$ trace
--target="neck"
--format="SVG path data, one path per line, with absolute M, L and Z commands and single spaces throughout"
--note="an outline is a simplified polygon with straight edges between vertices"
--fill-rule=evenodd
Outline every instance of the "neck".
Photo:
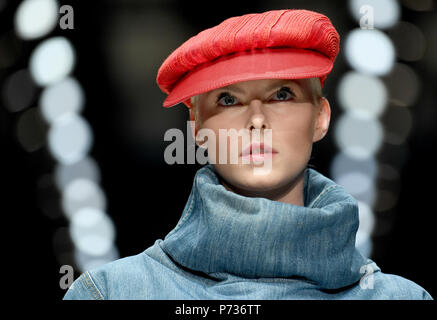
M 304 206 L 303 194 L 304 182 L 304 171 L 302 171 L 296 178 L 285 184 L 277 187 L 268 189 L 260 190 L 250 190 L 239 188 L 230 184 L 221 177 L 219 177 L 219 181 L 227 190 L 238 194 L 247 197 L 260 197 L 268 199 L 273 201 L 277 201 L 291 204 L 299 206 Z

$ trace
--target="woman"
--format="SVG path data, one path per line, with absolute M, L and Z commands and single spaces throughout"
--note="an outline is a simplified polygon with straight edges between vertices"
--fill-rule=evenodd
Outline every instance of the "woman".
M 168 96 L 164 102 L 164 108 L 183 102 L 188 107 L 197 144 L 207 149 L 210 163 L 197 172 L 189 198 L 178 224 L 166 237 L 136 256 L 124 258 L 82 274 L 65 295 L 64 299 L 433 299 L 426 291 L 415 283 L 395 275 L 384 274 L 373 261 L 362 256 L 355 247 L 355 236 L 358 226 L 358 202 L 340 186 L 307 166 L 313 143 L 323 138 L 328 130 L 330 118 L 330 104 L 321 92 L 325 79 L 331 71 L 339 49 L 339 36 L 329 19 L 322 14 L 305 10 L 277 10 L 234 17 L 189 39 L 166 59 L 158 72 L 157 83 Z M 229 134 L 232 130 L 238 130 L 238 136 Z M 220 130 L 227 134 L 220 137 Z M 211 134 L 200 134 L 206 130 Z

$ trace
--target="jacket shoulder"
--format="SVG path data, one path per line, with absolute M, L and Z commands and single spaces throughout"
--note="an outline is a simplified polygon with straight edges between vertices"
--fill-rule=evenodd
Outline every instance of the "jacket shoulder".
M 123 292 L 137 290 L 135 284 L 144 283 L 146 275 L 146 261 L 148 258 L 144 252 L 139 254 L 119 259 L 82 273 L 79 278 L 75 280 L 66 293 L 63 299 L 66 300 L 103 300 L 117 298 L 111 295 L 115 292 Z
M 433 300 L 432 296 L 423 288 L 419 285 L 412 281 L 397 275 L 389 274 L 384 273 L 380 272 L 379 277 L 375 278 L 375 288 L 378 293 L 379 294 L 386 297 L 387 299 L 406 300 Z M 381 285 L 376 285 L 378 281 Z

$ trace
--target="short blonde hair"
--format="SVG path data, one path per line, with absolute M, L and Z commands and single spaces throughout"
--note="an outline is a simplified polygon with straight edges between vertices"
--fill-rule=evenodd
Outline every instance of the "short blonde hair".
M 319 78 L 309 78 L 309 83 L 312 93 L 313 103 L 318 106 L 321 98 L 323 97 L 321 83 Z M 191 96 L 190 100 L 192 107 L 194 110 L 194 115 L 196 119 L 197 117 L 197 113 L 198 111 L 196 107 L 199 99 L 199 95 L 197 95 L 192 97 Z

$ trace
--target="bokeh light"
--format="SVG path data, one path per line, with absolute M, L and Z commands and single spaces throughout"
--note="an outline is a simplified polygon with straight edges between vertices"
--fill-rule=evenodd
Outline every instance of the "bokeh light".
M 356 117 L 375 118 L 381 114 L 385 107 L 388 99 L 386 86 L 379 78 L 372 76 L 350 71 L 343 76 L 339 83 L 337 90 L 337 94 L 340 105 L 345 111 L 352 112 Z
M 346 153 L 353 158 L 361 159 L 365 159 L 374 155 L 379 149 L 383 140 L 383 129 L 379 121 L 372 119 L 357 118 L 352 113 L 343 113 L 337 121 L 334 133 L 337 145 Z
M 373 22 L 375 27 L 379 29 L 384 29 L 392 27 L 398 21 L 400 14 L 400 8 L 398 2 L 395 0 L 353 0 L 349 2 L 349 7 L 350 11 L 357 22 L 361 22 L 360 21 L 365 13 L 360 9 L 366 6 L 372 8 Z
M 21 2 L 16 12 L 15 19 L 15 28 L 18 34 L 22 39 L 29 40 L 38 38 L 43 36 L 50 32 L 55 26 L 58 20 L 58 5 L 56 1 L 52 0 L 26 0 Z
M 50 152 L 56 160 L 64 164 L 71 164 L 85 157 L 91 147 L 93 138 L 91 129 L 87 121 L 85 120 L 79 115 L 73 113 L 63 116 L 50 127 L 48 135 L 48 144 Z
M 362 73 L 373 75 L 382 75 L 388 73 L 393 66 L 395 59 L 395 49 L 389 37 L 384 33 L 376 29 L 364 30 L 366 29 L 353 29 L 347 36 L 345 40 L 344 54 L 351 67 Z
M 373 187 L 373 182 L 370 176 L 358 171 L 351 171 L 353 172 L 348 172 L 341 175 L 337 178 L 337 183 L 343 186 L 351 195 L 356 196 L 366 192 Z
M 396 63 L 390 73 L 383 76 L 382 79 L 386 85 L 389 93 L 389 99 L 390 103 L 395 105 L 402 106 L 410 106 L 414 104 L 420 92 L 421 84 L 419 79 L 416 73 L 412 68 L 405 64 L 401 63 Z
M 412 128 L 412 120 L 411 111 L 407 108 L 402 107 L 393 105 L 389 107 L 382 118 L 384 125 L 384 142 L 398 145 L 404 143 L 410 132 Z
M 334 157 L 331 163 L 330 171 L 332 176 L 335 181 L 341 176 L 349 172 L 359 172 L 364 174 L 374 179 L 378 173 L 378 164 L 375 158 L 371 157 L 364 159 L 358 159 L 350 156 L 343 151 L 339 151 Z
M 44 146 L 47 129 L 46 125 L 41 117 L 37 108 L 30 108 L 21 114 L 17 122 L 16 131 L 17 139 L 23 148 L 24 149 L 29 152 L 33 152 L 39 149 Z
M 89 207 L 85 207 L 76 212 L 71 218 L 69 229 L 71 238 L 74 244 L 79 250 L 88 255 L 95 256 L 102 256 L 109 252 L 113 245 L 115 237 L 115 231 L 112 220 L 103 212 L 97 208 Z
M 359 227 L 356 234 L 356 247 L 363 255 L 367 257 L 370 255 L 372 248 L 371 238 L 370 238 L 374 228 L 375 223 L 375 219 L 374 214 L 370 206 L 362 201 L 358 201 L 359 215 Z
M 31 106 L 35 96 L 37 90 L 36 86 L 31 77 L 27 69 L 21 69 L 12 74 L 8 77 L 4 83 L 2 92 L 2 96 L 6 109 L 11 112 L 19 112 Z
M 90 270 L 98 267 L 111 261 L 116 260 L 119 256 L 119 252 L 115 246 L 111 246 L 109 250 L 107 250 L 104 254 L 94 255 L 88 254 L 82 251 L 76 247 L 74 251 L 74 255 L 75 263 L 81 270 Z
M 423 58 L 426 48 L 426 42 L 425 37 L 422 31 L 415 25 L 411 23 L 405 21 L 401 21 L 392 28 L 386 32 L 390 38 L 391 38 L 395 46 L 398 58 L 407 61 L 417 61 Z
M 48 123 L 54 123 L 55 121 L 63 116 L 74 113 L 80 113 L 83 107 L 84 101 L 84 96 L 82 88 L 75 78 L 68 77 L 45 88 L 41 95 L 40 104 L 42 114 Z
M 87 156 L 82 159 L 72 164 L 67 164 L 57 163 L 55 170 L 55 179 L 56 185 L 59 190 L 65 189 L 69 183 L 76 179 L 82 178 L 88 180 L 90 180 L 95 183 L 100 183 L 100 171 L 98 166 L 96 162 L 93 158 Z
M 106 208 L 106 198 L 104 193 L 100 186 L 90 180 L 81 178 L 77 178 L 69 183 L 62 191 L 62 206 L 67 217 L 70 219 L 80 210 L 87 207 L 90 208 L 95 208 L 105 212 Z
M 30 58 L 30 66 L 29 66 L 31 74 L 36 83 L 42 86 L 49 85 L 61 80 L 71 72 L 75 63 L 75 55 L 74 50 L 70 42 L 65 37 L 54 37 L 49 39 L 45 40 L 36 47 Z

